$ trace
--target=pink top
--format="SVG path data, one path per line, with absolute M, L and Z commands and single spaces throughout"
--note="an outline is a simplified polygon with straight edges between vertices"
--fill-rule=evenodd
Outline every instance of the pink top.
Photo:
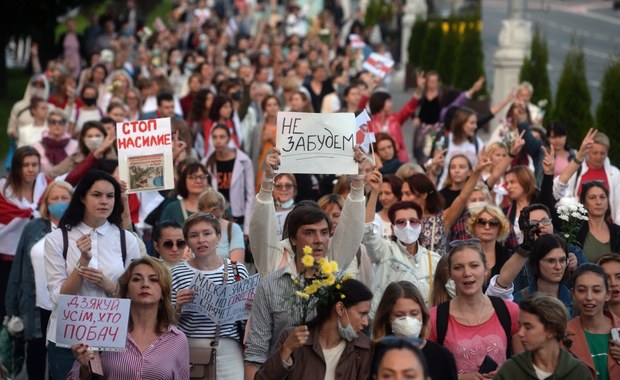
M 443 346 L 449 350 L 454 356 L 456 363 L 458 373 L 464 373 L 477 372 L 485 356 L 488 355 L 500 366 L 506 361 L 506 352 L 508 341 L 500 322 L 495 312 L 490 319 L 477 326 L 469 326 L 459 323 L 450 313 L 449 317 L 448 326 Z M 519 324 L 518 320 L 519 308 L 517 304 L 510 301 L 504 301 L 511 316 L 511 323 L 512 335 L 516 334 L 519 329 Z M 437 307 L 433 307 L 430 312 L 431 331 L 428 338 L 431 341 L 436 342 L 437 338 L 436 325 Z

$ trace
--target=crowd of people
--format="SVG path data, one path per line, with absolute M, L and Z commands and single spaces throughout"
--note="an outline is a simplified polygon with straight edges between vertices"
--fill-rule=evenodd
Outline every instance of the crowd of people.
M 535 89 L 527 82 L 480 114 L 467 106 L 484 83 L 483 77 L 463 91 L 447 91 L 436 71 L 416 72 L 416 91 L 399 111 L 385 85 L 391 80 L 371 74 L 361 66 L 372 51 L 390 57 L 379 31 L 364 26 L 362 13 L 343 8 L 339 1 L 328 1 L 317 15 L 301 4 L 277 0 L 235 1 L 176 0 L 170 17 L 149 27 L 134 0 L 128 0 L 123 11 L 95 18 L 81 35 L 70 18 L 59 41 L 57 58 L 40 65 L 35 44 L 32 49 L 33 74 L 22 98 L 12 109 L 6 132 L 14 145 L 0 189 L 0 320 L 22 319 L 28 379 L 91 379 L 96 361 L 107 379 L 397 379 L 619 379 L 620 371 L 620 170 L 609 162 L 610 138 L 592 128 L 578 147 L 567 146 L 568 120 L 549 120 L 530 100 Z M 353 153 L 358 175 L 284 173 L 276 136 L 277 112 L 360 112 L 367 110 L 375 140 L 368 151 L 357 145 Z M 171 118 L 175 187 L 165 191 L 127 193 L 127 184 L 118 178 L 116 122 Z M 69 348 L 55 344 L 60 294 L 131 299 L 125 351 L 94 351 L 83 341 Z M 254 295 L 245 303 L 251 317 L 243 321 L 216 321 L 188 306 L 195 300 L 192 281 L 198 274 L 219 285 L 234 284 L 257 273 L 260 279 Z M 296 305 L 296 285 L 302 280 L 325 285 L 324 298 L 310 302 L 308 321 L 300 324 L 302 312 Z M 477 133 L 493 117 L 502 119 L 501 132 L 487 139 Z M 406 144 L 402 129 L 410 118 L 415 129 L 413 144 Z M 321 273 L 329 259 L 339 268 L 332 278 Z M 579 202 L 578 217 L 560 211 Z M 366 40 L 364 47 L 351 43 L 351 34 Z

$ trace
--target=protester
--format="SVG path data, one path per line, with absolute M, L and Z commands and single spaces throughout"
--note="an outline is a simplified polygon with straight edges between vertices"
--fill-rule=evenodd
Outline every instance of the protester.
M 280 336 L 271 356 L 253 379 L 280 379 L 325 378 L 364 379 L 368 377 L 371 348 L 370 340 L 362 331 L 368 324 L 368 314 L 373 293 L 362 283 L 352 278 L 333 285 L 328 289 L 329 295 L 325 302 L 317 305 L 316 316 L 305 325 L 290 328 L 285 330 Z
M 85 175 L 76 188 L 67 211 L 59 221 L 59 227 L 46 237 L 45 246 L 45 266 L 47 281 L 53 304 L 52 312 L 47 330 L 48 356 L 51 379 L 65 379 L 73 363 L 73 357 L 70 350 L 56 346 L 56 328 L 58 308 L 58 298 L 60 294 L 106 297 L 118 297 L 118 285 L 117 280 L 132 260 L 141 258 L 137 238 L 131 233 L 122 229 L 121 217 L 123 210 L 120 185 L 112 176 L 101 171 L 92 170 Z M 66 232 L 66 246 L 63 236 Z
M 615 223 L 610 222 L 611 216 L 611 212 L 609 202 L 610 195 L 608 189 L 602 182 L 594 181 L 589 181 L 582 184 L 582 188 L 580 198 L 580 203 L 587 209 L 588 221 L 583 223 L 576 237 L 577 240 L 583 248 L 584 253 L 590 262 L 597 262 L 600 256 L 608 252 L 620 252 L 620 227 Z
M 376 344 L 370 370 L 370 375 L 369 379 L 398 378 L 406 378 L 414 380 L 432 380 L 428 369 L 426 360 L 420 350 L 417 346 L 415 340 L 401 338 L 385 337 Z
M 41 169 L 48 178 L 54 178 L 63 173 L 58 172 L 68 168 L 62 164 L 66 158 L 76 153 L 79 147 L 78 141 L 74 140 L 67 131 L 67 122 L 65 114 L 58 110 L 52 110 L 47 117 L 48 131 L 44 132 L 40 141 L 32 145 L 39 153 L 41 157 Z
M 620 317 L 620 254 L 612 253 L 600 257 L 597 264 L 602 267 L 607 275 L 610 289 L 610 297 L 608 301 L 608 306 L 611 312 Z
M 391 222 L 388 215 L 388 211 L 391 206 L 400 200 L 401 196 L 402 183 L 403 181 L 397 176 L 390 174 L 382 176 L 382 182 L 378 199 L 381 209 L 381 210 L 376 213 L 374 222 L 376 226 L 378 226 L 381 234 L 384 239 L 391 239 L 392 233 Z
M 53 305 L 45 279 L 44 252 L 45 236 L 58 226 L 60 220 L 68 207 L 73 191 L 72 186 L 66 182 L 56 181 L 50 183 L 45 190 L 41 198 L 40 210 L 41 218 L 34 219 L 25 226 L 20 239 L 11 271 L 8 281 L 6 304 L 7 315 L 20 317 L 24 322 L 24 335 L 26 342 L 26 367 L 29 379 L 45 379 L 46 366 L 42 364 L 40 358 L 47 357 L 45 333 Z
M 430 325 L 430 315 L 423 296 L 416 286 L 408 281 L 391 282 L 385 290 L 377 307 L 372 332 L 373 340 L 379 342 L 386 336 L 395 336 L 399 338 L 408 338 L 419 339 L 418 345 L 428 364 L 429 374 L 432 379 L 457 380 L 456 366 L 453 355 L 445 348 L 425 339 L 429 333 Z
M 593 378 L 585 364 L 571 355 L 564 347 L 569 347 L 573 343 L 566 337 L 566 326 L 569 318 L 563 306 L 555 297 L 539 294 L 523 298 L 519 304 L 519 322 L 520 326 L 518 336 L 525 351 L 512 357 L 504 363 L 494 378 L 499 380 L 544 379 L 584 380 Z
M 71 349 L 76 360 L 67 378 L 73 380 L 93 378 L 91 362 L 96 354 L 100 357 L 103 379 L 114 379 L 138 378 L 145 379 L 159 378 L 176 379 L 189 379 L 190 363 L 187 339 L 184 333 L 175 326 L 176 318 L 171 299 L 171 277 L 166 267 L 153 258 L 145 257 L 131 262 L 118 280 L 118 297 L 131 299 L 127 339 L 124 351 L 102 351 L 98 353 L 82 343 L 74 344 Z
M 216 361 L 217 378 L 239 379 L 243 377 L 243 352 L 238 342 L 243 338 L 239 333 L 237 323 L 223 321 L 216 323 L 207 316 L 193 309 L 187 309 L 182 306 L 195 301 L 196 293 L 189 288 L 196 274 L 200 273 L 206 276 L 210 281 L 220 285 L 232 284 L 249 276 L 243 264 L 219 257 L 216 253 L 216 248 L 221 239 L 221 226 L 215 215 L 199 212 L 187 218 L 183 226 L 183 235 L 193 254 L 193 258 L 178 265 L 172 269 L 172 301 L 175 306 L 179 322 L 179 329 L 187 334 L 190 350 L 213 347 L 210 342 L 217 340 Z
M 179 225 L 183 225 L 185 220 L 190 216 L 198 211 L 198 198 L 209 186 L 209 175 L 207 170 L 204 165 L 198 162 L 191 162 L 182 171 L 177 181 L 175 187 L 178 197 L 164 206 L 160 216 L 160 221 L 172 220 L 177 222 Z
M 183 237 L 182 228 L 176 221 L 165 221 L 157 224 L 153 229 L 152 233 L 153 247 L 155 256 L 161 259 L 166 267 L 171 268 L 180 263 L 185 257 L 185 255 L 187 244 Z

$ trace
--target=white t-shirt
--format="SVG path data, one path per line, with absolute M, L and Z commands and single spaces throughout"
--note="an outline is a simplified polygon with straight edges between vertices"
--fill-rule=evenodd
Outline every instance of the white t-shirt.
M 336 380 L 336 368 L 340 358 L 346 347 L 346 341 L 343 339 L 338 345 L 332 348 L 328 349 L 322 349 L 325 360 L 326 366 L 325 376 L 325 380 Z
M 45 236 L 33 245 L 30 252 L 31 261 L 34 273 L 35 282 L 36 306 L 43 309 L 52 311 L 53 305 L 49 291 L 47 288 L 46 274 L 44 260 L 44 254 Z

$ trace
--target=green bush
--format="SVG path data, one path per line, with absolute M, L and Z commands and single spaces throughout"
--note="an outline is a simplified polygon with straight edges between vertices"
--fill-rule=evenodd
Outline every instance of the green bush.
M 426 20 L 422 19 L 420 16 L 416 16 L 416 20 L 413 26 L 410 38 L 408 42 L 408 50 L 409 58 L 408 62 L 418 67 L 420 63 L 420 58 L 422 51 L 422 47 L 427 29 L 428 24 Z
M 453 79 L 453 86 L 460 89 L 469 89 L 474 82 L 480 77 L 485 75 L 484 66 L 484 55 L 482 45 L 481 35 L 482 21 L 478 18 L 471 18 L 465 21 L 463 34 L 462 41 L 458 50 Z M 476 94 L 480 98 L 488 97 L 488 92 L 485 81 L 485 86 Z
M 536 105 L 540 100 L 547 100 L 547 104 L 545 108 L 545 112 L 548 116 L 552 114 L 552 95 L 549 77 L 547 67 L 549 54 L 546 40 L 542 35 L 539 25 L 537 23 L 535 26 L 529 57 L 525 57 L 519 76 L 520 81 L 527 81 L 531 83 L 534 89 L 534 93 L 531 102 Z M 548 117 L 545 121 L 550 121 Z
M 596 111 L 596 127 L 601 131 L 608 135 L 613 144 L 620 141 L 620 54 L 612 59 L 606 68 L 601 83 L 601 99 Z M 620 164 L 620 151 L 612 149 L 609 152 L 610 160 L 616 165 Z
M 450 20 L 442 24 L 443 37 L 439 55 L 437 61 L 436 68 L 444 85 L 449 86 L 453 84 L 453 78 L 458 51 L 461 41 L 461 37 L 459 31 L 459 21 L 452 17 Z
M 591 97 L 587 83 L 585 71 L 585 60 L 582 45 L 573 38 L 570 48 L 565 57 L 563 68 L 558 84 L 555 98 L 556 102 L 553 113 L 553 119 L 562 121 L 566 124 L 569 130 L 568 137 L 568 141 L 571 146 L 579 147 L 581 141 L 593 123 L 593 119 L 590 111 L 591 105 Z
M 440 22 L 436 21 L 429 21 L 422 45 L 418 66 L 423 70 L 427 71 L 436 69 L 437 60 L 439 53 L 442 40 L 442 31 Z

